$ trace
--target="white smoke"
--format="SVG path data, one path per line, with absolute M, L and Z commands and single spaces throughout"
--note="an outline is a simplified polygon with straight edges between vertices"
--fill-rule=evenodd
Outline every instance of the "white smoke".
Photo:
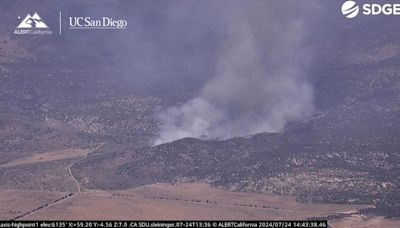
M 293 2 L 286 4 L 266 3 L 268 7 L 261 7 L 257 5 L 235 6 L 230 9 L 232 13 L 229 18 L 227 37 L 219 55 L 215 77 L 211 78 L 203 87 L 198 96 L 179 106 L 169 108 L 158 116 L 162 124 L 161 131 L 154 144 L 159 144 L 187 137 L 213 138 L 224 139 L 237 136 L 243 136 L 263 132 L 280 132 L 287 122 L 304 119 L 313 112 L 313 89 L 305 73 L 305 66 L 309 61 L 310 55 L 302 43 L 304 32 L 304 24 L 300 17 L 282 13 L 288 11 L 294 12 L 298 5 Z

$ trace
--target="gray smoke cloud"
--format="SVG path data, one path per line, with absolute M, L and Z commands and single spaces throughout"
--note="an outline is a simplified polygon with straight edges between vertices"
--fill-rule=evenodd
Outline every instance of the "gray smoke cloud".
M 169 108 L 157 116 L 162 124 L 161 132 L 155 141 L 155 145 L 187 137 L 192 137 L 212 139 L 224 139 L 239 136 L 243 136 L 263 132 L 278 132 L 282 130 L 287 122 L 304 119 L 313 113 L 313 88 L 307 77 L 306 70 L 311 58 L 311 53 L 303 42 L 307 27 L 306 21 L 302 16 L 308 14 L 310 9 L 316 6 L 313 2 L 297 1 L 243 1 L 231 4 L 223 9 L 231 12 L 225 15 L 227 32 L 222 45 L 218 51 L 218 58 L 216 66 L 215 75 L 205 83 L 197 96 L 180 105 Z

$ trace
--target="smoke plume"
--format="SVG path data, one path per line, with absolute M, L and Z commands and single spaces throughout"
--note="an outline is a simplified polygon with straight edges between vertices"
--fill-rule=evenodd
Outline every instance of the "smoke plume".
M 277 2 L 269 1 L 244 1 L 240 3 L 231 4 L 227 9 L 230 13 L 224 16 L 227 30 L 219 52 L 214 76 L 205 83 L 197 96 L 178 106 L 168 108 L 158 116 L 162 124 L 161 131 L 154 144 L 159 144 L 187 137 L 194 137 L 212 139 L 224 139 L 232 137 L 249 135 L 261 132 L 280 132 L 287 122 L 304 119 L 313 112 L 313 87 L 307 79 L 306 67 L 310 60 L 310 53 L 303 42 L 306 28 L 306 24 L 302 16 L 306 14 L 312 4 L 294 1 Z M 301 5 L 307 5 L 307 10 Z

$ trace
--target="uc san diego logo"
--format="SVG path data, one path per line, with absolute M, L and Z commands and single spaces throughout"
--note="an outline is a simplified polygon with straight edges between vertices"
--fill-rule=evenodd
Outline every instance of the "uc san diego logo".
M 353 18 L 357 16 L 359 12 L 359 7 L 356 3 L 356 2 L 350 0 L 345 2 L 344 2 L 341 8 L 342 14 L 348 18 Z
M 29 14 L 23 19 L 20 22 L 20 23 L 14 31 L 14 34 L 21 35 L 29 34 L 50 35 L 52 34 L 52 32 L 47 25 L 44 20 L 40 17 L 38 13 L 35 12 L 33 15 Z M 22 17 L 18 17 L 19 20 Z

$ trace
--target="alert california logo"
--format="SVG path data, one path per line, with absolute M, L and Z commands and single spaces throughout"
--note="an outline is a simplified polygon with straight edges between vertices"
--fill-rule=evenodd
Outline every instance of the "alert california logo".
M 45 21 L 42 18 L 36 11 L 33 15 L 29 14 L 29 13 L 21 20 L 19 24 L 14 31 L 14 34 L 19 35 L 51 35 L 52 33 Z M 18 15 L 18 19 L 21 19 L 20 15 L 19 17 Z

